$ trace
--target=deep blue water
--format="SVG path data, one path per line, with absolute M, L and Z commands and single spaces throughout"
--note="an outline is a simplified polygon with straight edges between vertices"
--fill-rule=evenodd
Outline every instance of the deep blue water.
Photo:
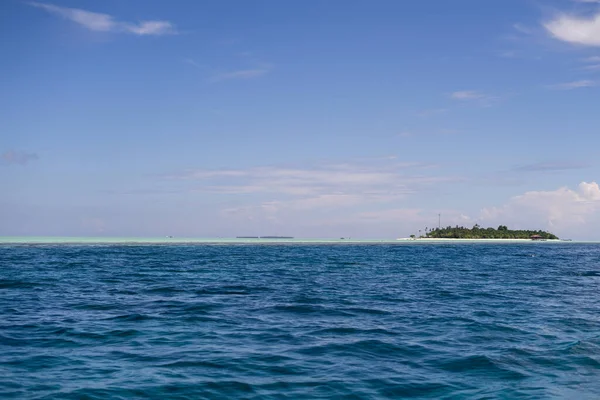
M 210 398 L 277 399 L 373 399 L 396 398 L 475 399 L 600 399 L 600 244 L 532 244 L 336 245 L 155 245 L 132 246 L 0 245 L 0 398 L 37 399 L 197 399 Z

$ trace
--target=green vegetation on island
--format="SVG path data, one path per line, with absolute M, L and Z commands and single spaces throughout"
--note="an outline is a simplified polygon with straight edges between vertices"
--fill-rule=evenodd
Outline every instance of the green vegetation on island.
M 418 237 L 423 238 L 474 239 L 532 239 L 537 240 L 560 239 L 552 233 L 540 230 L 510 230 L 507 226 L 501 225 L 496 229 L 492 228 L 483 228 L 476 224 L 471 229 L 460 226 L 430 229 L 425 228 L 425 234 Z

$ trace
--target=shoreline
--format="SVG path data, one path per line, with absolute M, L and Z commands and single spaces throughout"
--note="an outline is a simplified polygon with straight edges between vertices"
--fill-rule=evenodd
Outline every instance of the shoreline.
M 0 245 L 14 245 L 18 244 L 29 245 L 108 245 L 141 245 L 145 244 L 168 245 L 203 244 L 394 244 L 401 245 L 418 244 L 481 243 L 513 244 L 520 243 L 593 243 L 595 242 L 567 241 L 558 239 L 544 240 L 518 239 L 461 239 L 439 238 L 408 238 L 386 239 L 360 239 L 306 238 L 296 238 L 292 239 L 282 238 L 180 238 L 168 237 L 160 238 L 128 237 L 6 237 L 0 237 Z

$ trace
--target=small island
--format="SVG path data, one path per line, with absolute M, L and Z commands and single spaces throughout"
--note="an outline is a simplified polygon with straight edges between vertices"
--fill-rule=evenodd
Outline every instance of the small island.
M 468 228 L 461 226 L 431 229 L 425 228 L 425 234 L 417 237 L 421 239 L 519 239 L 542 240 L 558 240 L 559 238 L 552 233 L 540 230 L 512 230 L 504 225 L 500 225 L 497 229 L 491 228 L 483 228 L 476 224 L 472 228 Z M 417 235 L 411 235 L 411 238 L 415 239 Z

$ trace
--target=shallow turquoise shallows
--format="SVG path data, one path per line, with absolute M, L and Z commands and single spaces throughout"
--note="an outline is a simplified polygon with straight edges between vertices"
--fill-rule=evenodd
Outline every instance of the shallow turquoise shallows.
M 0 399 L 497 399 L 600 399 L 600 245 L 573 243 L 525 243 L 521 244 L 451 243 L 426 244 L 356 243 L 206 243 L 136 244 L 94 243 L 30 244 L 0 243 Z

